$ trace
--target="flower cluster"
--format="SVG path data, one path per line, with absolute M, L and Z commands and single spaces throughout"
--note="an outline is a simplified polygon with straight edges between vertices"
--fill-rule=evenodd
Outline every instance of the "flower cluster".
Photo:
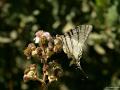
M 50 33 L 42 31 L 37 31 L 35 35 L 36 35 L 34 39 L 35 43 L 34 45 L 34 43 L 30 43 L 26 49 L 24 51 L 25 56 L 26 55 L 29 60 L 31 58 L 29 57 L 36 56 L 38 57 L 42 60 L 44 60 L 44 62 L 47 62 L 47 59 L 51 57 L 53 54 L 58 52 L 61 51 L 62 47 L 62 43 L 60 38 L 57 34 L 56 37 L 52 37 L 50 34 Z M 35 46 L 35 44 L 38 44 L 38 47 Z
M 36 32 L 35 34 L 34 43 L 27 44 L 29 45 L 25 48 L 24 53 L 26 55 L 27 59 L 31 59 L 31 57 L 37 57 L 40 62 L 42 64 L 42 68 L 43 76 L 42 74 L 42 79 L 45 83 L 45 79 L 46 80 L 49 80 L 49 82 L 56 80 L 61 76 L 62 70 L 61 65 L 54 61 L 55 60 L 48 61 L 49 58 L 51 58 L 51 56 L 61 51 L 62 49 L 62 42 L 60 37 L 58 36 L 60 35 L 56 35 L 56 37 L 52 37 L 49 32 L 45 32 L 41 30 L 41 31 Z M 37 66 L 35 64 L 31 64 L 33 65 L 28 66 L 25 71 L 24 76 L 25 77 L 23 77 L 25 81 L 30 80 L 35 80 L 39 78 L 37 72 L 37 68 L 36 70 Z M 46 79 L 46 75 L 48 78 Z

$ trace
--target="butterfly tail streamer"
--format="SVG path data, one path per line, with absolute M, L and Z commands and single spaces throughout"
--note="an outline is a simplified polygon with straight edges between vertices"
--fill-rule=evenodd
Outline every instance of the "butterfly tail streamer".
M 79 69 L 85 77 L 86 78 L 88 78 L 88 76 L 84 71 L 80 64 L 80 61 L 76 63 L 77 67 L 77 69 Z

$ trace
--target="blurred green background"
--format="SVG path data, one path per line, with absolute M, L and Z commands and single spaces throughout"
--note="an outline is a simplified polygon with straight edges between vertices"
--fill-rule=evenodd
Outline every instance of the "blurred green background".
M 0 0 L 0 90 L 38 90 L 34 88 L 38 87 L 33 85 L 23 83 L 23 73 L 26 65 L 26 59 L 23 53 L 25 46 L 33 40 L 34 34 L 37 30 L 42 29 L 49 32 L 53 34 L 65 32 L 75 26 L 82 24 L 93 24 L 93 30 L 89 37 L 88 42 L 88 47 L 86 53 L 82 59 L 81 64 L 83 68 L 88 75 L 88 80 L 83 81 L 79 78 L 67 78 L 65 82 L 60 86 L 61 90 L 120 90 L 120 0 Z M 60 90 L 55 88 L 56 84 L 53 83 L 53 85 L 50 90 Z

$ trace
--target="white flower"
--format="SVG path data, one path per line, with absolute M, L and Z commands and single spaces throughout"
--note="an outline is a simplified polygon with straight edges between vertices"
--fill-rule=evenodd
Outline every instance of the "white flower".
M 40 38 L 36 36 L 34 39 L 34 40 L 36 44 L 40 42 Z

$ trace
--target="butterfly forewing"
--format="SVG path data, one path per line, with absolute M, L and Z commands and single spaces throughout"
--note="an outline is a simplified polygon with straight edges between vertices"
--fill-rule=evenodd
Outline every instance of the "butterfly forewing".
M 65 33 L 65 37 L 67 45 L 69 50 L 69 54 L 72 54 L 73 52 L 73 48 L 71 47 L 73 47 L 70 34 L 69 33 Z
M 92 25 L 81 25 L 76 28 L 78 30 L 79 34 L 79 43 L 82 45 L 84 45 L 84 43 L 86 40 L 88 36 L 92 29 Z
M 66 40 L 65 35 L 61 35 L 61 39 L 63 44 L 63 49 L 65 53 L 68 53 L 68 51 L 69 53 L 67 44 Z

